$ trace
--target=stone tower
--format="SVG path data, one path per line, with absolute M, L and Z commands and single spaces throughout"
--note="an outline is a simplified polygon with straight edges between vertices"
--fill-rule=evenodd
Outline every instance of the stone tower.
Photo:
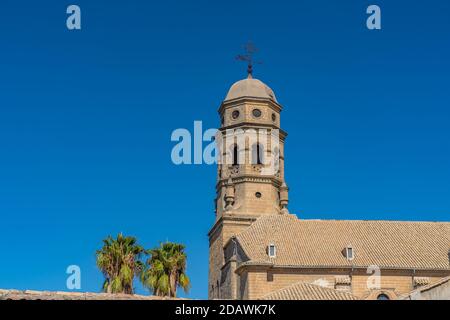
M 209 263 L 209 284 L 208 295 L 209 299 L 222 298 L 235 298 L 233 288 L 222 288 L 222 270 L 224 266 L 223 249 L 226 243 L 236 234 L 240 233 L 261 215 L 275 215 L 287 213 L 288 191 L 284 177 L 284 144 L 286 133 L 280 129 L 280 114 L 283 107 L 278 103 L 273 91 L 265 84 L 259 80 L 253 78 L 250 71 L 248 77 L 233 84 L 218 111 L 221 119 L 221 125 L 216 140 L 221 157 L 219 162 L 216 189 L 215 209 L 216 216 L 215 222 L 208 235 L 210 248 Z

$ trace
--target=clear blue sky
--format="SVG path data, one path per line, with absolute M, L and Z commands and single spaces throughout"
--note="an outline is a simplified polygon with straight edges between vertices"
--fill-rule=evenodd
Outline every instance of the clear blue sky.
M 78 264 L 82 271 L 82 291 L 99 291 L 103 275 L 96 269 L 94 253 L 105 236 L 120 232 L 137 237 L 144 246 L 151 247 L 165 240 L 185 242 L 189 254 L 188 271 L 193 283 L 190 298 L 207 297 L 208 231 L 214 221 L 213 204 L 217 168 L 208 165 L 174 166 L 170 158 L 172 131 L 177 128 L 192 129 L 194 120 L 202 120 L 205 128 L 218 127 L 217 109 L 231 84 L 245 76 L 245 66 L 233 59 L 244 43 L 251 39 L 260 49 L 259 58 L 265 62 L 255 68 L 255 76 L 271 86 L 283 107 L 282 126 L 289 134 L 286 147 L 286 176 L 290 189 L 290 210 L 302 218 L 349 219 L 449 220 L 450 212 L 450 36 L 450 1 L 371 1 L 359 0 L 337 1 L 108 1 L 104 0 L 32 1 L 2 0 L 0 6 L 0 288 L 66 290 L 66 266 Z M 376 3 L 382 8 L 382 31 L 370 31 L 365 28 L 366 7 Z M 77 3 L 82 9 L 82 31 L 66 30 L 66 6 Z

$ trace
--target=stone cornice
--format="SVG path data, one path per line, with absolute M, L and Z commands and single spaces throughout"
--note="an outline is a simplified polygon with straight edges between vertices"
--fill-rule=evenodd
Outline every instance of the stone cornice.
M 280 178 L 273 176 L 250 175 L 249 175 L 237 175 L 231 177 L 234 184 L 238 184 L 247 182 L 260 183 L 271 184 L 277 188 L 281 186 L 282 182 Z M 225 186 L 229 178 L 225 178 L 220 180 L 216 183 L 216 191 L 218 191 L 221 187 Z
M 220 217 L 216 221 L 211 229 L 208 233 L 208 237 L 210 237 L 221 228 L 224 223 L 229 222 L 242 222 L 250 224 L 257 219 L 257 216 L 253 215 L 233 214 L 225 214 Z
M 233 124 L 228 126 L 221 127 L 217 130 L 223 132 L 229 129 L 233 129 L 237 128 L 245 130 L 248 129 L 262 129 L 260 128 L 269 129 L 275 129 L 279 130 L 279 136 L 281 141 L 285 141 L 285 139 L 288 135 L 287 132 L 277 126 L 273 124 L 265 123 L 250 122 L 246 121 L 248 122 L 241 122 Z
M 241 97 L 234 99 L 223 101 L 220 106 L 217 113 L 222 114 L 223 110 L 229 107 L 232 107 L 236 105 L 245 103 L 245 102 L 266 103 L 268 104 L 270 108 L 277 112 L 281 112 L 283 108 L 280 104 L 276 102 L 269 98 L 260 98 L 256 97 L 246 96 L 245 97 Z
M 238 273 L 262 270 L 302 270 L 308 272 L 317 273 L 318 270 L 334 272 L 335 273 L 350 272 L 350 274 L 367 274 L 367 269 L 371 266 L 333 266 L 319 265 L 315 266 L 295 265 L 278 265 L 268 262 L 251 261 L 251 260 L 239 264 L 235 272 Z M 450 275 L 450 269 L 435 269 L 423 268 L 421 269 L 393 267 L 379 267 L 384 272 L 397 272 L 404 273 L 408 275 L 413 275 L 417 272 L 428 273 L 434 273 L 440 275 Z

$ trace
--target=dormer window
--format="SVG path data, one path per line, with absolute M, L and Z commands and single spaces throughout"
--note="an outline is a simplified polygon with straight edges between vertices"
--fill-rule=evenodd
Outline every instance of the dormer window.
M 275 244 L 269 244 L 267 249 L 269 258 L 275 258 L 276 256 L 276 248 Z
M 350 245 L 348 245 L 343 251 L 344 255 L 347 259 L 348 260 L 350 261 L 354 259 L 354 250 L 352 246 Z

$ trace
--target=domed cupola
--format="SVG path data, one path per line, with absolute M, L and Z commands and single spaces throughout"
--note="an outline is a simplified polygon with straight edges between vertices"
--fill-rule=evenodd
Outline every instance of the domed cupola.
M 277 102 L 275 95 L 272 89 L 260 80 L 252 78 L 251 74 L 249 74 L 248 78 L 238 81 L 232 85 L 223 101 L 227 101 L 235 99 L 244 97 L 255 98 L 264 98 L 274 100 L 272 101 Z

